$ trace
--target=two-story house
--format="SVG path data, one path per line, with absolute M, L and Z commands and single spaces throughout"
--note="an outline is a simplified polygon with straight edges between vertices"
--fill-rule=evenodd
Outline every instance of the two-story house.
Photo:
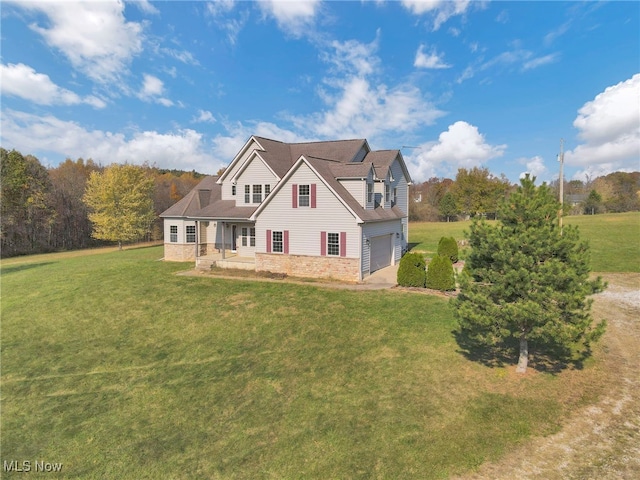
M 164 260 L 183 261 L 194 260 L 198 266 L 215 264 L 224 267 L 241 267 L 296 276 L 333 278 L 351 281 L 360 281 L 378 269 L 397 263 L 408 245 L 408 186 L 411 180 L 400 150 L 371 151 L 365 139 L 301 143 L 286 143 L 253 136 L 246 143 L 221 175 L 206 177 L 185 197 L 161 214 L 164 221 Z

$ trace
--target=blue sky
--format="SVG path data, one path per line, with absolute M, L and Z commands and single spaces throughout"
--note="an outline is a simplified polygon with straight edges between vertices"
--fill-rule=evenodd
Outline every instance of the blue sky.
M 459 167 L 483 166 L 514 181 L 524 172 L 532 172 L 542 181 L 557 178 L 560 137 L 565 139 L 565 176 L 582 180 L 618 170 L 640 170 L 640 2 L 559 2 L 411 1 L 219 1 L 213 2 L 1 2 L 2 147 L 36 155 L 44 165 L 55 166 L 66 158 L 91 158 L 104 165 L 127 162 L 213 173 L 228 163 L 252 134 L 289 142 L 366 137 L 373 149 L 401 149 L 415 182 L 442 175 L 453 178 Z

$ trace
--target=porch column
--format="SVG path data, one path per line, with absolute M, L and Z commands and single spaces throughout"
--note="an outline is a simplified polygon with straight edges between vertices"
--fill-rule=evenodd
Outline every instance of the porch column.
M 199 233 L 200 235 L 199 227 L 200 229 L 199 221 L 195 221 L 195 225 L 196 229 L 195 233 L 196 235 L 195 249 L 195 253 L 196 265 L 197 265 L 199 254 Z
M 225 239 L 226 229 L 226 222 L 222 222 L 222 236 L 221 234 L 222 242 L 222 257 L 223 261 L 225 259 L 226 247 L 225 242 L 226 244 L 226 237 Z

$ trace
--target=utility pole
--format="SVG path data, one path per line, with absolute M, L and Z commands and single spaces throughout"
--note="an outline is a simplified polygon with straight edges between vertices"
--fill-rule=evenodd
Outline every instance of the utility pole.
M 560 234 L 562 235 L 563 223 L 563 196 L 564 185 L 563 174 L 564 152 L 564 141 L 561 137 L 560 142 L 560 152 L 558 156 L 558 160 L 560 163 L 559 186 L 559 195 L 560 209 L 558 213 L 559 219 Z

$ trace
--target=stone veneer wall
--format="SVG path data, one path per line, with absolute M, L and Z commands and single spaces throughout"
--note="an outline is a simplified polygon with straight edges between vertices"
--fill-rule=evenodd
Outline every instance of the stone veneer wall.
M 275 273 L 284 273 L 292 276 L 318 278 L 331 278 L 346 281 L 359 281 L 359 267 L 360 263 L 357 258 L 330 257 L 295 255 L 256 253 L 255 257 L 256 271 L 269 271 Z
M 186 244 L 168 243 L 164 243 L 164 261 L 177 261 L 181 262 L 188 261 L 195 261 L 195 244 Z

